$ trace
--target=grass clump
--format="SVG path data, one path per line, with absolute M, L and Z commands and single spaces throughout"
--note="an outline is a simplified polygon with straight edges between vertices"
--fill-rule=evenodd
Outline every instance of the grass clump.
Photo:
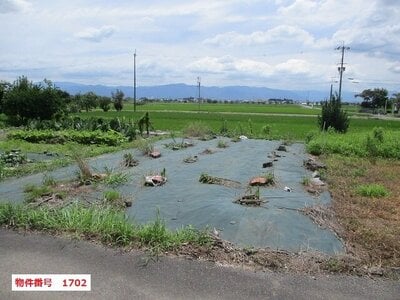
M 107 185 L 114 187 L 121 185 L 129 181 L 129 175 L 125 173 L 121 172 L 117 172 L 112 169 L 108 168 L 106 168 L 105 171 L 106 171 L 106 175 L 104 179 L 103 178 L 103 183 L 105 183 Z
M 374 197 L 376 198 L 385 197 L 389 195 L 389 191 L 382 185 L 378 184 L 367 184 L 363 185 L 360 185 L 356 190 L 357 194 L 366 197 Z

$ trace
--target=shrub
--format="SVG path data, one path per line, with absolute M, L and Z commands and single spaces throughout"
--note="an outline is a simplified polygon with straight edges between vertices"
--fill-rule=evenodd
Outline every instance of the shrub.
M 341 109 L 341 103 L 338 97 L 333 96 L 329 101 L 323 102 L 322 107 L 322 111 L 320 116 L 318 116 L 318 123 L 321 130 L 326 130 L 331 127 L 335 129 L 335 131 L 342 133 L 347 132 L 349 125 L 349 119 L 346 112 Z

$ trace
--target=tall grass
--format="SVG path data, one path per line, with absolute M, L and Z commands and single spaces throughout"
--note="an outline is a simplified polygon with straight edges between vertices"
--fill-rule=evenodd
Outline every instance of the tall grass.
M 209 235 L 204 231 L 199 231 L 190 227 L 186 227 L 176 231 L 171 231 L 166 228 L 165 224 L 159 217 L 152 223 L 145 225 L 137 225 L 130 222 L 122 211 L 111 207 L 101 207 L 97 206 L 89 207 L 84 207 L 78 204 L 74 204 L 60 209 L 52 209 L 44 207 L 36 209 L 20 205 L 13 205 L 9 203 L 0 203 L 0 226 L 4 225 L 16 228 L 22 228 L 26 229 L 59 232 L 74 233 L 78 235 L 97 239 L 104 243 L 119 246 L 127 246 L 133 244 L 158 250 L 165 250 L 180 246 L 184 243 L 191 243 L 202 245 L 209 243 L 211 241 Z

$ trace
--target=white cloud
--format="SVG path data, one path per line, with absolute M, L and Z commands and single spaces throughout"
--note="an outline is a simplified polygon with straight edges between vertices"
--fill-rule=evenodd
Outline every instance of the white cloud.
M 114 34 L 115 30 L 115 27 L 111 26 L 104 26 L 100 28 L 88 28 L 74 35 L 80 39 L 87 40 L 93 42 L 100 42 L 105 39 L 110 37 Z
M 400 61 L 398 61 L 396 62 L 389 67 L 389 69 L 391 72 L 400 74 Z
M 238 75 L 264 78 L 268 78 L 272 76 L 281 76 L 282 73 L 296 75 L 300 74 L 303 75 L 311 73 L 311 65 L 308 61 L 299 59 L 290 59 L 286 61 L 272 65 L 266 62 L 249 59 L 240 59 L 229 56 L 225 56 L 223 57 L 206 57 L 198 60 L 190 64 L 187 68 L 192 72 L 205 73 L 209 74 L 234 73 Z
M 310 72 L 311 68 L 311 64 L 304 60 L 296 59 L 289 59 L 289 60 L 283 63 L 281 63 L 276 66 L 276 70 L 280 72 L 288 73 L 293 74 L 306 74 Z
M 222 34 L 219 34 L 212 38 L 207 39 L 203 42 L 206 44 L 221 46 L 254 45 L 258 45 L 274 43 L 282 43 L 286 42 L 291 43 L 295 42 L 303 44 L 310 45 L 314 43 L 314 39 L 312 35 L 306 31 L 300 28 L 295 26 L 284 25 L 280 25 L 266 31 L 256 31 L 249 34 L 242 34 L 235 32 L 230 32 Z
M 30 8 L 31 6 L 32 5 L 28 2 L 23 0 L 1 0 L 0 3 L 0 13 L 6 14 L 7 13 L 14 13 L 24 11 Z

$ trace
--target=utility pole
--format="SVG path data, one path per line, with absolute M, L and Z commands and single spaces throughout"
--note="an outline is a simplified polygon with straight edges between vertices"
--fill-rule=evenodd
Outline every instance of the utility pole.
M 136 112 L 136 50 L 135 48 L 134 57 L 134 112 Z
M 198 91 L 198 109 L 200 112 L 200 106 L 201 96 L 200 92 L 201 86 L 201 78 L 199 77 L 197 77 Z
M 340 73 L 339 90 L 339 99 L 337 100 L 341 101 L 341 97 L 342 81 L 342 77 L 344 70 L 345 72 L 344 61 L 344 56 L 345 50 L 349 50 L 351 48 L 349 47 L 344 46 L 344 41 L 342 45 L 342 46 L 337 47 L 336 50 L 341 50 L 341 62 L 339 68 L 338 66 L 339 75 Z

